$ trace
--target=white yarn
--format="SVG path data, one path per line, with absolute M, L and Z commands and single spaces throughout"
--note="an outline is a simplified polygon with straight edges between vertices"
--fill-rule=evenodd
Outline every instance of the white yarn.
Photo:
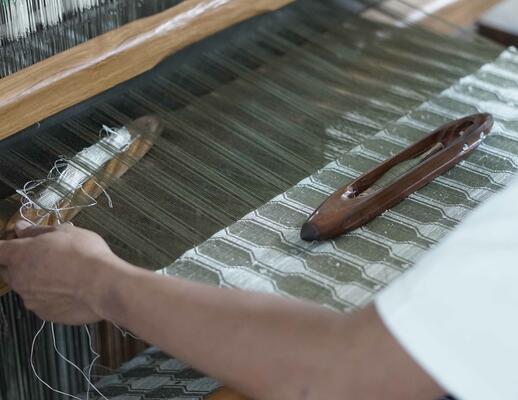
M 22 198 L 22 205 L 20 209 L 21 216 L 26 220 L 37 223 L 50 215 L 55 215 L 58 221 L 62 223 L 61 212 L 72 209 L 91 207 L 97 204 L 96 200 L 87 193 L 83 191 L 89 202 L 85 204 L 64 207 L 60 204 L 68 194 L 72 194 L 82 189 L 84 184 L 89 180 L 109 161 L 116 155 L 126 151 L 133 141 L 131 134 L 126 127 L 115 129 L 104 126 L 101 131 L 104 136 L 95 144 L 84 149 L 71 159 L 61 158 L 57 160 L 45 179 L 27 182 L 22 189 L 16 191 Z M 28 209 L 35 210 L 39 221 L 31 221 L 24 215 Z M 102 190 L 108 200 L 108 204 L 112 208 L 112 202 L 110 196 L 100 185 L 96 183 Z
M 94 385 L 91 380 L 92 370 L 96 362 L 100 356 L 94 349 L 92 343 L 92 338 L 89 330 L 87 326 L 83 326 L 87 334 L 89 344 L 89 348 L 94 357 L 88 367 L 88 374 L 85 374 L 83 370 L 64 355 L 57 347 L 54 323 L 50 323 L 53 347 L 58 356 L 68 364 L 78 371 L 85 379 L 88 386 L 85 400 L 89 400 L 91 388 L 104 400 L 108 400 Z M 34 355 L 37 339 L 42 333 L 47 324 L 47 321 L 43 321 L 41 326 L 32 341 L 30 359 L 31 368 L 36 378 L 46 387 L 50 390 L 58 394 L 77 400 L 84 400 L 74 395 L 61 391 L 51 386 L 41 378 L 36 369 L 34 362 Z
M 94 357 L 88 368 L 88 379 L 87 379 L 89 384 L 87 390 L 86 396 L 86 400 L 89 400 L 90 394 L 90 388 L 93 387 L 95 391 L 99 394 L 104 398 L 105 398 L 103 394 L 99 392 L 99 390 L 91 383 L 92 377 L 92 371 L 95 364 L 100 357 L 100 354 L 96 352 L 93 346 L 92 341 L 92 337 L 90 332 L 88 326 L 85 325 L 83 326 L 86 331 L 88 338 L 90 352 L 94 355 Z M 84 372 L 81 371 L 82 375 L 85 376 Z

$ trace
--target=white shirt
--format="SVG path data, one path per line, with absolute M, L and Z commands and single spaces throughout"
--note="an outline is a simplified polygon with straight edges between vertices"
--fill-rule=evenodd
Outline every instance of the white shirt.
M 518 180 L 514 180 L 508 187 L 480 206 L 433 250 L 429 252 L 408 272 L 379 294 L 375 301 L 378 312 L 389 330 L 416 361 L 445 389 L 461 400 L 518 400 Z

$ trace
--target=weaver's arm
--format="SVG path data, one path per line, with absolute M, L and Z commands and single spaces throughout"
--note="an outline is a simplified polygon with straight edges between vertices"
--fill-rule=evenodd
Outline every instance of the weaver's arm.
M 401 400 L 430 400 L 440 396 L 442 391 L 405 352 L 385 328 L 373 305 L 351 315 L 340 314 L 308 303 L 273 296 L 228 289 L 222 289 L 161 276 L 135 267 L 116 257 L 101 238 L 93 233 L 67 225 L 57 228 L 17 228 L 19 239 L 0 243 L 0 263 L 8 267 L 2 272 L 10 286 L 23 297 L 26 306 L 45 319 L 70 324 L 79 324 L 104 319 L 110 320 L 129 329 L 142 338 L 247 395 L 257 399 L 334 399 L 343 398 Z

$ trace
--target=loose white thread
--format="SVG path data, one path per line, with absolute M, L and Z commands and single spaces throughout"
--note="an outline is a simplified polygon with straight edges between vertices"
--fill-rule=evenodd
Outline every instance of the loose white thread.
M 57 160 L 45 179 L 27 182 L 22 189 L 17 191 L 21 198 L 21 206 L 19 210 L 21 217 L 33 225 L 38 225 L 47 217 L 51 215 L 55 216 L 58 224 L 66 223 L 61 216 L 62 211 L 95 206 L 98 202 L 82 188 L 85 182 L 93 178 L 94 174 L 116 154 L 126 151 L 133 141 L 132 136 L 126 128 L 114 129 L 103 126 L 101 133 L 102 137 L 100 141 L 92 146 L 84 149 L 73 158 L 68 161 L 64 156 Z M 53 345 L 55 351 L 61 359 L 81 373 L 87 384 L 86 400 L 90 398 L 91 387 L 103 400 L 108 400 L 92 383 L 92 370 L 101 355 L 94 350 L 91 333 L 86 325 L 83 326 L 87 334 L 89 349 L 93 355 L 93 359 L 87 368 L 87 373 L 64 355 L 57 347 L 54 324 L 50 322 Z M 41 326 L 35 335 L 31 344 L 30 363 L 32 371 L 40 383 L 53 392 L 77 400 L 83 400 L 72 394 L 66 393 L 50 386 L 37 372 L 34 362 L 34 354 L 37 341 L 46 326 L 47 321 L 43 321 Z M 64 197 L 63 193 L 75 193 L 78 189 L 82 191 L 90 201 L 86 204 L 72 205 L 64 207 L 62 203 Z M 104 188 L 94 181 L 107 198 L 109 207 L 113 207 L 112 199 Z M 36 212 L 36 221 L 29 218 L 24 214 L 30 209 Z M 123 335 L 127 335 L 116 325 Z
M 122 328 L 119 325 L 112 321 L 110 321 L 111 324 L 116 327 L 124 338 L 125 338 L 128 336 L 136 340 L 143 340 L 129 331 Z
M 30 362 L 33 373 L 40 383 L 42 384 L 50 390 L 58 394 L 74 399 L 79 400 L 83 400 L 78 397 L 64 392 L 59 390 L 52 387 L 45 381 L 41 378 L 36 369 L 34 363 L 34 353 L 37 340 L 39 336 L 43 331 L 45 327 L 47 322 L 43 321 L 41 326 L 33 339 L 31 346 Z
M 88 367 L 88 372 L 86 375 L 83 370 L 64 355 L 57 347 L 54 323 L 50 323 L 53 347 L 58 356 L 68 364 L 81 373 L 81 374 L 85 379 L 88 385 L 86 395 L 86 400 L 89 400 L 91 388 L 104 400 L 108 400 L 95 386 L 92 382 L 91 377 L 93 368 L 96 362 L 101 356 L 95 351 L 93 347 L 91 333 L 86 325 L 82 326 L 86 331 L 89 343 L 89 348 L 94 357 Z M 47 321 L 43 321 L 41 326 L 33 339 L 31 347 L 30 362 L 31 368 L 36 378 L 46 387 L 50 390 L 58 394 L 77 400 L 83 400 L 76 396 L 59 390 L 51 386 L 41 378 L 36 369 L 34 362 L 34 354 L 38 337 L 42 334 L 47 323 Z
M 103 400 L 108 400 L 93 384 L 91 381 L 91 372 L 96 362 L 100 356 L 93 348 L 91 335 L 87 326 L 83 325 L 88 337 L 89 341 L 89 346 L 90 350 L 94 356 L 89 366 L 88 370 L 88 374 L 85 374 L 82 369 L 70 360 L 64 355 L 60 352 L 57 346 L 55 333 L 54 328 L 54 323 L 51 323 L 51 329 L 54 349 L 59 356 L 67 363 L 75 369 L 80 372 L 85 379 L 88 385 L 86 396 L 86 400 L 88 400 L 90 395 L 90 388 L 93 388 L 95 392 L 101 396 Z

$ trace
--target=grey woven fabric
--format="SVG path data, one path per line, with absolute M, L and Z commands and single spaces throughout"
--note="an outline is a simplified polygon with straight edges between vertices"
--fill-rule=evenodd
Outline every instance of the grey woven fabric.
M 169 274 L 220 285 L 263 291 L 304 298 L 341 310 L 357 307 L 369 301 L 376 292 L 398 276 L 451 230 L 479 203 L 504 186 L 515 172 L 518 153 L 518 83 L 518 53 L 516 49 L 508 49 L 493 63 L 485 66 L 386 128 L 290 189 L 188 252 L 163 272 Z M 334 240 L 318 243 L 306 243 L 299 239 L 300 227 L 312 211 L 335 190 L 446 122 L 476 112 L 491 112 L 496 121 L 493 131 L 476 152 L 466 160 L 366 226 Z
M 290 189 L 188 252 L 161 273 L 219 285 L 262 291 L 309 299 L 340 310 L 350 310 L 368 302 L 374 294 L 413 265 L 418 258 L 451 231 L 471 210 L 505 185 L 518 169 L 518 50 L 511 48 L 504 52 L 494 63 L 488 64 L 386 128 Z M 332 192 L 375 165 L 407 146 L 443 123 L 476 112 L 491 112 L 497 121 L 493 130 L 476 152 L 463 162 L 364 227 L 334 240 L 320 243 L 305 243 L 299 239 L 300 226 L 311 212 Z M 103 379 L 98 387 L 114 399 L 196 398 L 217 388 L 217 382 L 200 376 L 152 349 L 123 367 L 119 373 Z

